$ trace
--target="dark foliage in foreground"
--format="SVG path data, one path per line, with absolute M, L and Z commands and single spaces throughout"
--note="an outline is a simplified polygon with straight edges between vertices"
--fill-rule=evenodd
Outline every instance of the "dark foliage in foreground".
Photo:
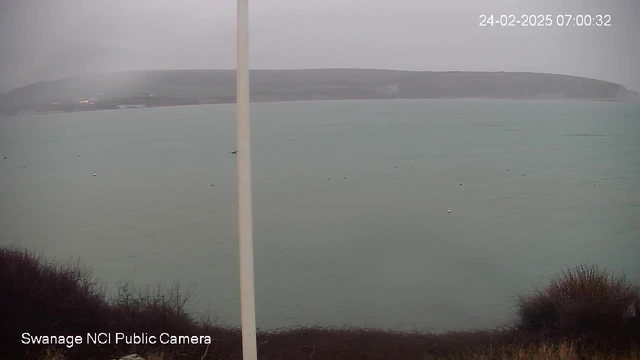
M 159 288 L 146 290 L 133 289 L 127 284 L 119 286 L 117 296 L 107 300 L 104 289 L 93 278 L 92 273 L 83 263 L 61 264 L 47 260 L 24 250 L 0 248 L 0 358 L 5 355 L 7 359 L 37 358 L 47 346 L 25 345 L 21 344 L 21 334 L 27 332 L 33 335 L 81 335 L 86 344 L 86 333 L 113 333 L 117 332 L 156 335 L 165 332 L 178 335 L 209 335 L 218 340 L 210 346 L 209 353 L 219 345 L 232 349 L 239 348 L 240 340 L 238 331 L 196 321 L 184 310 L 189 297 L 177 285 L 164 290 Z M 83 345 L 70 348 L 61 347 L 69 358 L 99 359 L 128 354 L 132 351 L 144 352 L 158 350 L 171 352 L 185 350 L 171 346 L 163 350 L 160 344 L 152 349 L 145 346 Z M 203 352 L 204 348 L 196 350 Z
M 640 300 L 638 287 L 627 282 L 624 276 L 616 277 L 595 266 L 578 266 L 564 272 L 557 278 L 553 280 L 547 288 L 535 291 L 531 295 L 519 297 L 519 312 L 520 328 L 524 331 L 545 338 L 564 338 L 579 339 L 584 342 L 598 346 L 619 342 L 628 342 L 631 338 L 640 339 L 639 312 Z
M 241 359 L 241 339 L 239 330 L 216 326 L 207 321 L 198 321 L 185 311 L 189 296 L 176 285 L 168 289 L 135 290 L 123 284 L 114 299 L 106 298 L 104 289 L 93 279 L 91 271 L 81 263 L 61 265 L 20 249 L 0 248 L 0 359 L 40 359 L 45 351 L 51 352 L 51 346 L 22 345 L 19 334 L 26 332 L 36 335 L 83 335 L 96 332 L 118 332 L 157 335 L 163 332 L 178 335 L 210 335 L 213 340 L 211 345 L 111 345 L 82 345 L 71 348 L 57 347 L 67 359 L 110 359 L 135 352 L 141 354 L 160 354 L 162 359 L 200 359 L 206 351 L 205 359 Z M 502 330 L 437 334 L 408 333 L 354 328 L 331 329 L 321 328 L 304 328 L 258 333 L 259 359 L 404 359 L 417 359 L 472 353 L 478 349 L 505 346 L 529 346 L 537 343 L 569 340 L 588 346 L 575 326 L 607 326 L 607 331 L 587 331 L 589 341 L 596 341 L 602 350 L 629 349 L 638 337 L 638 296 L 637 289 L 601 271 L 590 268 L 579 268 L 566 273 L 547 289 L 520 299 L 520 321 L 518 327 Z M 635 310 L 621 311 L 628 303 L 637 306 Z M 597 295 L 598 301 L 590 301 L 585 294 Z

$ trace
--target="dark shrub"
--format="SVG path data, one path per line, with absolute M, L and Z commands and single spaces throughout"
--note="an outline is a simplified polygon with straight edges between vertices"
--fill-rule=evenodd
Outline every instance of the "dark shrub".
M 141 334 L 158 335 L 163 332 L 180 335 L 201 335 L 206 334 L 219 338 L 238 337 L 235 331 L 196 322 L 185 310 L 189 296 L 176 285 L 166 290 L 157 287 L 149 290 L 134 289 L 126 284 L 118 287 L 118 294 L 112 299 L 107 299 L 103 288 L 97 285 L 88 267 L 81 263 L 60 264 L 24 250 L 9 248 L 0 248 L 0 359 L 35 358 L 46 346 L 21 344 L 21 333 L 28 333 L 36 336 L 49 335 L 81 335 L 84 343 L 68 349 L 58 345 L 70 358 L 113 358 L 105 355 L 124 355 L 133 350 L 143 351 L 150 350 L 148 346 L 108 345 L 86 345 L 86 333 L 112 333 Z M 171 352 L 184 352 L 183 348 L 175 346 L 168 350 L 159 348 Z M 201 345 L 190 348 L 201 354 L 204 349 Z M 217 350 L 215 345 L 209 351 Z
M 194 321 L 185 309 L 191 293 L 184 293 L 177 284 L 165 290 L 159 287 L 144 290 L 134 289 L 128 284 L 119 285 L 117 296 L 110 302 L 112 310 L 110 324 L 113 331 L 126 332 L 147 332 L 151 329 L 160 329 L 165 332 L 179 333 L 192 328 Z
M 629 338 L 628 326 L 637 320 L 637 315 L 634 309 L 639 299 L 639 293 L 637 287 L 626 282 L 625 276 L 617 277 L 596 266 L 578 266 L 564 272 L 545 289 L 536 291 L 531 295 L 520 297 L 518 314 L 520 329 L 544 338 L 565 337 L 596 342 L 607 342 L 613 339 Z
M 12 345 L 15 351 L 21 344 L 21 334 L 27 332 L 33 335 L 76 335 L 88 332 L 99 332 L 106 319 L 106 304 L 103 291 L 96 284 L 89 269 L 79 262 L 73 264 L 63 265 L 48 261 L 41 257 L 22 250 L 0 248 L 0 318 L 3 322 L 0 326 L 0 353 L 9 351 L 1 347 Z

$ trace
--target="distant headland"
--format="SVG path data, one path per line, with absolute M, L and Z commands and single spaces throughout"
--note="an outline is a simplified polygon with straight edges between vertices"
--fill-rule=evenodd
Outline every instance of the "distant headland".
M 600 80 L 565 75 L 517 72 L 476 72 L 454 71 L 445 72 L 360 69 L 311 69 L 307 70 L 251 70 L 251 94 L 253 102 L 316 100 L 388 99 L 445 99 L 468 98 L 511 99 L 574 99 L 636 102 L 640 100 L 638 93 L 625 89 L 622 85 Z M 11 115 L 30 113 L 64 112 L 142 107 L 231 103 L 235 102 L 235 70 L 150 70 L 107 73 L 97 73 L 74 76 L 55 81 L 37 82 L 0 95 L 0 114 Z

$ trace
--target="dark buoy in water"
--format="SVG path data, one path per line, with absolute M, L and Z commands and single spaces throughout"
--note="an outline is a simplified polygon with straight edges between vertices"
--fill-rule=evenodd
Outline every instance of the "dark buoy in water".
M 343 178 L 346 179 L 346 177 Z
M 231 154 L 235 154 L 233 155 L 237 154 L 237 149 L 236 151 L 232 151 Z
M 397 169 L 399 167 L 396 166 L 395 168 Z
M 525 174 L 522 174 L 522 176 L 525 176 Z
M 414 169 L 414 167 L 413 167 L 410 169 Z
M 509 171 L 509 169 L 506 169 L 506 171 Z
M 80 155 L 79 155 L 76 157 L 80 157 Z
M 462 183 L 458 184 L 461 186 L 462 186 Z
M 214 184 L 209 185 L 212 187 L 216 185 Z
M 5 161 L 7 158 L 8 157 L 4 157 Z
M 330 180 L 330 178 L 327 179 Z
M 27 167 L 25 166 L 21 167 L 24 169 Z M 595 185 L 595 184 L 594 183 L 594 185 Z

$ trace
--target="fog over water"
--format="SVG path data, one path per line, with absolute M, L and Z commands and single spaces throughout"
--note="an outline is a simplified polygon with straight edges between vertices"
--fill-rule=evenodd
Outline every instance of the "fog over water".
M 256 68 L 377 68 L 421 70 L 525 71 L 555 73 L 588 77 L 619 83 L 632 90 L 640 90 L 640 72 L 637 64 L 640 57 L 640 43 L 634 35 L 640 33 L 640 2 L 633 0 L 527 0 L 523 1 L 501 0 L 464 0 L 442 1 L 402 0 L 391 2 L 384 0 L 272 0 L 268 1 L 251 1 L 251 67 Z M 233 68 L 235 56 L 235 0 L 169 0 L 76 0 L 54 1 L 26 0 L 0 0 L 0 92 L 37 81 L 54 79 L 87 72 L 156 69 L 190 69 Z M 611 15 L 611 27 L 478 27 L 481 14 L 496 16 L 507 15 Z

